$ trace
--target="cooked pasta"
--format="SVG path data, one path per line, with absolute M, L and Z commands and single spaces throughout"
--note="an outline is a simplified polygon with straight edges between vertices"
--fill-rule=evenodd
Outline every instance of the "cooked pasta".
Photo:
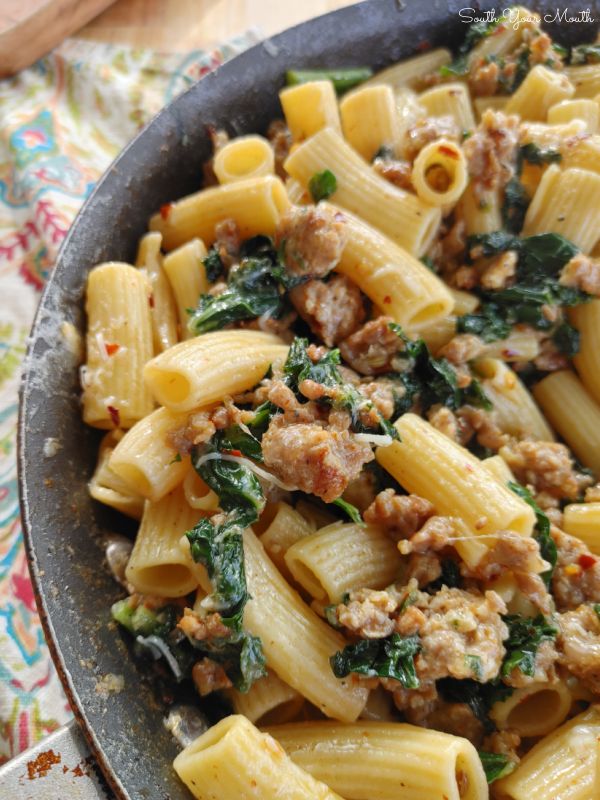
M 157 211 L 140 241 L 136 267 L 116 261 L 91 269 L 87 290 L 87 360 L 82 372 L 84 421 L 105 432 L 88 488 L 92 497 L 140 523 L 125 565 L 106 558 L 127 596 L 113 603 L 111 617 L 135 638 L 135 656 L 161 659 L 161 671 L 201 698 L 219 692 L 233 712 L 185 747 L 173 766 L 194 797 L 204 800 L 265 797 L 365 800 L 590 800 L 599 796 L 600 596 L 600 196 L 597 45 L 556 48 L 537 15 L 517 6 L 473 28 L 457 53 L 431 49 L 373 75 L 368 67 L 305 69 L 292 64 L 279 95 L 285 119 L 265 121 L 265 136 L 211 131 L 215 152 L 202 171 L 207 185 Z

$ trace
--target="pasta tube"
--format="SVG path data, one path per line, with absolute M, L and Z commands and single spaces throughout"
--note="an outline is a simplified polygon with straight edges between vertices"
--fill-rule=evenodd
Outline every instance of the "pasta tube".
M 294 579 L 315 599 L 339 603 L 346 592 L 364 587 L 378 590 L 390 584 L 398 576 L 401 560 L 395 543 L 382 531 L 376 527 L 345 523 L 334 523 L 300 539 L 288 549 L 285 555 L 285 561 Z
M 177 309 L 180 338 L 184 339 L 192 337 L 187 325 L 189 318 L 188 309 L 196 308 L 200 295 L 207 292 L 209 286 L 203 261 L 207 254 L 206 248 L 200 239 L 195 238 L 165 256 L 163 266 L 173 292 Z
M 451 52 L 445 48 L 437 48 L 427 52 L 399 62 L 377 73 L 371 78 L 361 85 L 367 87 L 383 84 L 389 85 L 395 89 L 400 89 L 405 87 L 414 88 L 420 85 L 424 77 L 430 73 L 437 72 L 439 68 L 452 60 Z
M 533 197 L 526 214 L 523 232 L 525 236 L 548 232 L 559 233 L 577 246 L 585 253 L 590 252 L 597 240 L 600 227 L 600 174 L 586 170 L 574 168 L 562 170 L 554 164 L 546 170 Z
M 424 108 L 427 115 L 431 117 L 450 116 L 454 119 L 461 131 L 471 131 L 476 127 L 469 92 L 464 83 L 453 82 L 440 85 L 421 93 L 418 97 L 418 102 Z
M 289 87 L 282 90 L 279 94 L 287 125 L 292 135 L 294 142 L 301 142 L 324 128 L 328 127 L 341 134 L 341 126 L 335 89 L 332 82 L 328 80 L 319 80 Z
M 153 407 L 152 398 L 143 381 L 143 367 L 153 356 L 152 331 L 149 302 L 150 289 L 146 276 L 127 263 L 108 262 L 92 269 L 88 277 L 86 303 L 88 326 L 86 339 L 87 361 L 83 371 L 83 419 L 86 424 L 99 428 L 128 428 L 151 412 Z
M 284 579 L 270 560 L 260 542 L 249 529 L 244 535 L 245 566 L 249 593 L 251 597 L 244 610 L 244 627 L 253 634 L 261 638 L 267 664 L 280 678 L 310 701 L 326 715 L 348 723 L 355 720 L 361 712 L 367 698 L 367 690 L 346 679 L 337 680 L 330 667 L 329 658 L 347 644 L 342 636 L 314 613 Z M 296 657 L 299 651 L 303 657 Z
M 292 720 L 300 710 L 304 702 L 304 698 L 296 691 L 286 684 L 273 672 L 269 670 L 267 675 L 254 682 L 248 692 L 242 693 L 233 689 L 228 691 L 227 695 L 236 714 L 241 714 L 255 724 L 279 724 Z
M 161 246 L 162 238 L 159 233 L 152 232 L 147 234 L 140 240 L 135 266 L 144 268 L 150 283 L 151 290 L 150 303 L 150 312 L 152 321 L 154 348 L 155 353 L 161 352 L 176 344 L 178 339 L 177 332 L 177 314 L 174 299 L 168 279 L 164 271 L 162 263 Z
M 575 88 L 574 96 L 577 98 L 595 98 L 600 92 L 600 71 L 597 64 L 587 64 L 583 65 L 569 66 L 565 68 L 565 73 Z
M 570 320 L 580 332 L 580 346 L 579 351 L 573 359 L 578 373 L 586 388 L 596 401 L 600 404 L 600 300 L 593 300 L 570 310 L 569 315 Z
M 403 326 L 410 327 L 436 320 L 450 313 L 454 305 L 452 296 L 442 281 L 415 258 L 357 217 L 344 212 L 348 233 L 348 239 L 339 262 L 335 269 L 349 277 L 381 310 Z
M 284 164 L 286 171 L 306 187 L 315 174 L 327 169 L 335 175 L 338 187 L 331 198 L 335 204 L 358 215 L 377 228 L 396 243 L 414 255 L 419 255 L 426 250 L 436 233 L 441 217 L 439 209 L 424 203 L 417 197 L 393 185 L 375 173 L 367 163 L 330 127 L 320 131 L 294 150 Z
M 274 174 L 274 152 L 269 142 L 263 137 L 256 135 L 238 136 L 218 150 L 213 158 L 213 169 L 221 185 L 245 179 L 255 178 Z
M 468 179 L 466 159 L 461 149 L 456 143 L 446 139 L 439 139 L 423 147 L 414 162 L 411 177 L 413 185 L 419 197 L 425 202 L 435 206 L 443 207 L 445 211 L 458 202 L 466 187 Z
M 299 540 L 314 532 L 315 527 L 296 510 L 283 501 L 276 504 L 276 511 L 272 520 L 259 539 L 269 556 L 277 567 L 286 577 L 291 577 L 285 559 L 285 555 L 288 549 Z
M 269 731 L 283 747 L 293 761 L 316 778 L 322 780 L 349 800 L 362 800 L 367 797 L 372 800 L 420 800 L 445 797 L 449 800 L 487 800 L 488 789 L 481 763 L 473 745 L 463 738 L 403 723 L 375 722 L 366 721 L 349 725 L 341 725 L 329 722 L 297 723 L 271 727 Z
M 515 372 L 498 359 L 485 358 L 476 360 L 476 371 L 484 377 L 483 387 L 487 395 L 493 404 L 498 423 L 502 430 L 519 438 L 527 435 L 539 440 L 552 441 L 556 438 L 530 393 L 520 380 Z
M 432 502 L 438 514 L 458 517 L 465 522 L 469 532 L 463 539 L 454 544 L 463 559 L 470 565 L 475 565 L 493 539 L 489 534 L 506 529 L 530 536 L 534 523 L 533 510 L 515 494 L 497 482 L 478 459 L 421 418 L 411 413 L 403 415 L 395 424 L 401 439 L 386 447 L 378 447 L 375 458 L 406 490 L 424 497 Z M 476 541 L 480 534 L 486 535 L 484 540 Z
M 549 124 L 558 124 L 567 123 L 574 119 L 580 119 L 584 121 L 587 133 L 594 134 L 597 132 L 600 113 L 600 107 L 596 101 L 588 98 L 579 98 L 579 99 L 563 101 L 551 107 L 548 112 L 547 120 Z
M 576 503 L 567 505 L 563 510 L 563 520 L 562 527 L 565 532 L 583 541 L 592 552 L 600 556 L 600 502 L 594 502 L 592 503 Z
M 171 250 L 198 236 L 208 246 L 215 242 L 215 228 L 218 223 L 230 217 L 237 223 L 242 240 L 258 234 L 272 235 L 282 215 L 290 205 L 285 186 L 278 177 L 270 176 L 246 179 L 202 190 L 166 206 L 150 219 L 150 229 L 161 233 L 163 237 L 163 248 Z
M 268 734 L 260 732 L 251 722 L 241 715 L 233 715 L 223 719 L 184 749 L 173 762 L 174 769 L 197 800 L 243 800 L 250 797 L 265 798 L 282 797 L 284 789 L 286 800 L 343 800 L 337 794 L 293 763 L 287 756 L 279 744 Z
M 114 449 L 123 436 L 123 432 L 119 430 L 108 432 L 103 438 L 100 446 L 97 466 L 88 485 L 89 491 L 92 498 L 121 512 L 137 520 L 141 519 L 144 506 L 144 498 L 140 495 L 131 491 L 129 486 L 109 467 L 109 461 Z
M 561 101 L 571 98 L 575 92 L 575 87 L 565 74 L 550 69 L 541 65 L 532 68 L 519 87 L 510 97 L 504 109 L 506 114 L 519 114 L 522 120 L 545 121 L 550 107 Z
M 252 388 L 264 375 L 273 361 L 285 360 L 288 349 L 277 336 L 252 330 L 231 330 L 208 333 L 182 342 L 151 360 L 144 369 L 144 378 L 148 387 L 160 403 L 175 411 L 186 411 L 218 401 L 227 395 L 232 395 Z
M 488 714 L 500 730 L 509 728 L 516 731 L 520 736 L 525 737 L 543 736 L 551 732 L 565 720 L 570 711 L 572 703 L 572 696 L 566 684 L 560 680 L 553 683 L 533 683 L 522 688 L 517 689 L 506 699 L 495 703 Z
M 600 407 L 574 373 L 568 370 L 553 372 L 538 383 L 533 390 L 534 396 L 545 415 L 555 429 L 564 439 L 580 461 L 600 476 Z
M 178 453 L 168 440 L 168 435 L 186 423 L 187 414 L 174 414 L 164 408 L 160 408 L 143 419 L 130 429 L 113 450 L 108 463 L 109 467 L 123 482 L 130 491 L 154 502 L 158 501 L 182 481 L 189 467 L 189 460 L 177 460 Z
M 178 487 L 157 502 L 147 502 L 142 520 L 125 573 L 126 578 L 139 593 L 164 597 L 181 597 L 186 595 L 197 587 L 200 582 L 199 574 L 205 568 L 194 563 L 190 554 L 189 547 L 182 547 L 180 543 L 181 537 L 196 524 L 200 516 L 199 512 L 188 506 L 182 488 Z
M 596 707 L 592 706 L 545 737 L 526 754 L 515 771 L 495 784 L 499 796 L 508 800 L 529 800 L 533 797 L 540 800 L 593 800 L 597 754 L 597 741 L 600 735 L 600 715 Z
M 385 145 L 394 147 L 399 137 L 399 118 L 393 90 L 389 85 L 365 86 L 347 94 L 340 102 L 340 111 L 343 133 L 346 140 L 365 160 L 371 161 L 379 149 Z

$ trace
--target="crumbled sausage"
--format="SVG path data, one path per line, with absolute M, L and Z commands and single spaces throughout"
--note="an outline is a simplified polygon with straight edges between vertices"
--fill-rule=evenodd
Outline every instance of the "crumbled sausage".
M 203 658 L 194 664 L 192 671 L 192 679 L 200 695 L 205 696 L 215 691 L 231 687 L 232 683 L 226 674 L 222 666 L 209 658 Z
M 521 737 L 517 732 L 511 729 L 505 729 L 507 730 L 497 731 L 491 734 L 484 739 L 482 749 L 485 751 L 508 756 L 514 763 L 518 764 L 520 760 L 517 752 L 521 742 Z
M 226 398 L 224 404 L 210 411 L 195 412 L 189 416 L 184 426 L 170 431 L 167 435 L 167 443 L 182 455 L 186 455 L 190 453 L 193 446 L 209 441 L 218 429 L 222 429 L 240 421 L 243 413 L 232 403 L 231 398 Z
M 481 59 L 473 68 L 469 75 L 468 82 L 471 92 L 474 97 L 488 97 L 494 95 L 497 91 L 500 74 L 500 66 L 494 61 L 488 61 Z
M 280 119 L 275 119 L 269 125 L 267 132 L 267 137 L 271 143 L 274 151 L 275 161 L 275 168 L 277 175 L 283 179 L 287 178 L 287 174 L 282 165 L 288 157 L 292 142 L 291 134 L 284 120 Z
M 438 117 L 431 117 L 420 119 L 413 125 L 407 129 L 402 142 L 403 157 L 409 161 L 413 161 L 422 149 L 429 143 L 442 138 L 450 139 L 455 141 L 459 141 L 460 131 L 458 125 L 452 116 L 442 116 Z
M 478 199 L 483 200 L 486 192 L 502 188 L 515 174 L 517 152 L 519 136 L 519 116 L 508 116 L 501 112 L 487 109 L 483 114 L 479 125 L 474 134 L 463 143 L 463 150 L 467 160 L 474 193 Z
M 445 358 L 453 364 L 463 364 L 481 355 L 485 350 L 486 346 L 481 338 L 473 334 L 463 333 L 455 336 L 441 348 L 437 354 L 438 358 Z
M 381 682 L 384 687 L 392 691 L 395 705 L 406 717 L 413 724 L 423 726 L 423 722 L 440 702 L 435 682 L 431 681 L 426 683 L 422 682 L 418 689 L 411 690 L 401 687 L 397 681 L 388 681 L 384 678 Z
M 478 747 L 482 741 L 484 730 L 483 723 L 475 717 L 468 703 L 448 702 L 440 699 L 433 709 L 425 716 L 421 716 L 418 722 L 415 714 L 409 710 L 406 715 L 409 722 L 431 729 L 466 738 Z M 467 793 L 465 791 L 460 797 Z
M 201 617 L 189 608 L 185 608 L 184 613 L 177 626 L 189 639 L 203 640 L 217 638 L 229 637 L 231 633 L 231 629 L 224 625 L 221 617 L 218 612 L 210 613 L 205 617 Z
M 349 603 L 337 605 L 336 614 L 338 622 L 350 632 L 363 638 L 384 638 L 390 635 L 394 630 L 394 622 L 391 615 L 398 607 L 398 600 L 386 591 L 377 591 L 369 589 L 361 589 L 350 593 Z
M 402 350 L 402 343 L 399 337 L 390 329 L 389 324 L 393 320 L 389 317 L 381 316 L 368 322 L 346 339 L 340 343 L 340 351 L 343 358 L 356 371 L 365 375 L 372 375 L 390 371 L 392 359 Z
M 523 484 L 531 484 L 537 492 L 543 491 L 559 499 L 576 499 L 584 488 L 592 482 L 589 477 L 576 471 L 570 452 L 565 445 L 553 442 L 523 440 L 525 441 L 510 441 L 500 449 L 500 453 L 519 482 Z
M 343 499 L 358 508 L 361 513 L 365 511 L 374 500 L 377 492 L 377 481 L 375 473 L 371 470 L 365 469 L 354 479 L 349 483 L 343 495 Z
M 337 274 L 327 282 L 320 280 L 311 280 L 292 289 L 289 296 L 292 303 L 299 314 L 312 330 L 326 345 L 331 346 L 353 333 L 365 319 L 365 310 L 362 295 L 357 285 L 345 276 Z
M 554 341 L 549 337 L 541 338 L 540 345 L 540 354 L 533 359 L 533 364 L 538 371 L 551 372 L 567 369 L 570 364 L 568 356 L 562 353 L 558 348 Z
M 284 418 L 287 423 L 311 423 L 320 417 L 319 410 L 315 403 L 310 402 L 306 403 L 302 403 L 298 401 L 293 391 L 281 380 L 272 380 L 267 395 L 267 400 L 282 409 L 284 413 Z
M 388 535 L 395 540 L 404 539 L 413 535 L 435 512 L 434 506 L 427 500 L 417 495 L 399 495 L 391 488 L 379 493 L 372 504 L 368 507 L 364 514 L 365 522 L 383 527 Z
M 587 687 L 595 694 L 600 694 L 600 617 L 594 608 L 589 605 L 581 605 L 576 609 L 559 615 L 559 627 L 558 644 L 561 651 L 560 662 Z
M 600 296 L 600 259 L 590 257 L 582 253 L 578 253 L 562 269 L 559 282 L 562 285 L 576 288 L 593 295 L 597 297 Z
M 592 486 L 587 488 L 585 492 L 584 499 L 585 503 L 596 502 L 600 502 L 600 483 L 597 483 Z
M 391 183 L 400 188 L 407 190 L 413 190 L 411 178 L 412 168 L 411 162 L 392 159 L 378 158 L 374 159 L 372 166 L 377 173 Z
M 351 480 L 357 477 L 363 466 L 375 457 L 368 443 L 357 442 L 347 431 L 326 429 L 315 423 L 285 425 L 279 416 L 272 420 L 262 442 L 264 462 L 281 480 L 305 492 L 317 495 L 326 502 L 330 502 L 341 496 Z
M 427 419 L 431 425 L 450 439 L 458 443 L 463 439 L 460 433 L 459 422 L 453 411 L 442 405 L 436 404 L 429 409 L 427 413 Z
M 557 561 L 552 580 L 552 590 L 558 610 L 565 610 L 574 609 L 585 602 L 600 603 L 600 557 L 593 555 L 585 544 L 580 540 L 552 526 L 551 535 L 557 547 Z
M 304 277 L 323 277 L 333 270 L 339 262 L 347 239 L 347 231 L 343 214 L 319 205 L 302 207 L 294 206 L 289 209 L 282 218 L 275 232 L 275 246 L 283 250 L 286 267 L 290 275 Z
M 384 419 L 389 419 L 393 416 L 396 403 L 405 393 L 405 388 L 400 383 L 383 380 L 379 380 L 359 384 L 357 388 L 361 394 L 365 396 L 374 406 Z
M 424 554 L 430 551 L 439 552 L 449 545 L 456 536 L 461 536 L 461 532 L 457 525 L 456 520 L 451 517 L 429 515 L 422 527 L 408 539 L 400 541 L 398 547 L 401 553 L 405 555 L 412 553 Z
M 414 552 L 410 554 L 406 570 L 405 578 L 415 580 L 420 588 L 424 588 L 441 577 L 442 573 L 442 565 L 440 557 L 436 553 L 428 552 L 422 553 Z
M 235 220 L 230 217 L 216 224 L 215 229 L 215 241 L 214 245 L 224 266 L 228 269 L 238 261 L 241 241 L 239 228 Z
M 431 597 L 421 594 L 415 605 L 422 610 L 427 619 L 419 631 L 422 648 L 415 660 L 416 672 L 423 680 L 428 681 L 450 676 L 458 679 L 475 678 L 483 683 L 497 677 L 506 650 L 501 642 L 508 637 L 508 630 L 500 615 L 506 613 L 506 607 L 499 595 L 489 590 L 483 594 L 445 587 Z
M 480 283 L 483 288 L 489 290 L 500 290 L 512 284 L 516 274 L 516 269 L 518 261 L 518 255 L 516 251 L 512 250 L 508 250 L 493 258 L 482 274 L 480 279 Z

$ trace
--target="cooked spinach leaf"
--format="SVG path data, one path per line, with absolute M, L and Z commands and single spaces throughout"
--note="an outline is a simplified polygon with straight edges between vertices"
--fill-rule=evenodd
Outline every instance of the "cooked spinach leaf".
M 507 183 L 504 190 L 504 200 L 502 208 L 502 216 L 504 225 L 508 232 L 515 234 L 519 233 L 523 226 L 526 213 L 530 200 L 528 193 L 518 177 L 514 176 Z
M 423 590 L 430 594 L 434 594 L 444 586 L 451 588 L 459 588 L 462 584 L 462 580 L 459 567 L 458 562 L 452 559 L 446 558 L 441 560 L 441 573 L 440 577 L 425 586 Z
M 522 241 L 517 236 L 505 231 L 496 231 L 491 233 L 477 234 L 468 237 L 467 244 L 467 252 L 470 253 L 474 248 L 476 251 L 475 257 L 483 256 L 486 257 L 491 257 L 510 250 L 518 250 Z
M 207 449 L 195 448 L 192 452 L 192 464 L 200 476 L 219 497 L 220 507 L 226 512 L 234 512 L 241 525 L 246 527 L 257 519 L 263 509 L 265 501 L 260 482 L 253 472 L 245 465 L 218 457 L 202 461 Z M 215 436 L 208 447 L 208 452 L 217 456 L 219 452 L 214 449 Z
M 559 351 L 570 357 L 572 357 L 578 353 L 580 348 L 580 334 L 578 330 L 567 322 L 563 320 L 555 329 L 552 335 L 552 339 Z
M 363 524 L 363 522 L 359 509 L 355 506 L 348 502 L 344 500 L 341 497 L 334 500 L 332 504 L 336 506 L 346 513 L 349 518 L 356 524 Z
M 413 689 L 420 685 L 414 663 L 414 657 L 419 651 L 421 646 L 418 635 L 403 637 L 396 633 L 385 639 L 364 639 L 354 644 L 347 645 L 342 651 L 338 651 L 330 660 L 333 672 L 339 678 L 345 677 L 351 673 L 355 673 L 371 677 L 383 677 L 397 679 L 404 688 Z
M 427 345 L 423 339 L 412 340 L 405 335 L 401 327 L 395 323 L 389 323 L 390 329 L 396 333 L 404 344 L 404 352 L 409 362 L 408 369 L 400 375 L 410 374 L 412 385 L 405 383 L 405 388 L 418 389 L 422 410 L 425 411 L 433 405 L 439 403 L 455 410 L 466 402 L 490 410 L 492 405 L 478 381 L 474 381 L 466 388 L 459 388 L 456 373 L 450 363 L 444 358 L 433 358 Z
M 515 769 L 516 765 L 507 755 L 492 753 L 480 750 L 478 752 L 486 777 L 488 784 L 494 783 L 493 782 L 508 775 Z
M 249 433 L 238 424 L 234 424 L 223 430 L 218 431 L 213 438 L 212 443 L 213 448 L 220 452 L 225 452 L 229 451 L 229 454 L 238 456 L 243 455 L 260 462 L 263 460 L 261 446 L 258 440 L 251 432 Z
M 213 283 L 225 273 L 225 269 L 216 246 L 212 246 L 209 250 L 206 257 L 203 262 L 207 280 L 211 283 Z
M 393 425 L 375 409 L 371 401 L 361 394 L 355 386 L 344 381 L 337 367 L 341 362 L 339 349 L 332 349 L 316 362 L 311 360 L 307 352 L 308 340 L 298 337 L 292 342 L 283 370 L 285 383 L 302 399 L 298 386 L 305 380 L 311 380 L 334 390 L 329 397 L 324 397 L 322 401 L 336 408 L 348 410 L 351 417 L 351 427 L 354 432 L 365 432 L 380 433 L 398 439 L 397 432 Z M 377 426 L 368 428 L 363 421 L 367 412 L 377 418 Z
M 328 198 L 335 193 L 337 186 L 337 180 L 335 174 L 328 169 L 323 170 L 323 171 L 316 173 L 310 178 L 308 186 L 311 195 L 315 203 Z
M 488 302 L 481 305 L 477 312 L 467 314 L 457 317 L 456 327 L 457 333 L 470 333 L 478 336 L 486 343 L 505 338 L 511 333 L 511 326 L 502 315 L 502 309 L 492 302 Z
M 233 322 L 255 318 L 264 314 L 279 316 L 283 309 L 282 291 L 274 273 L 273 264 L 269 258 L 256 258 L 243 261 L 238 269 L 231 271 L 227 288 L 219 295 L 214 296 L 207 294 L 201 296 L 197 308 L 192 314 L 188 322 L 188 327 L 191 332 L 197 335 L 221 328 Z
M 539 645 L 545 640 L 554 640 L 558 631 L 546 619 L 542 614 L 534 618 L 528 618 L 516 614 L 502 617 L 509 628 L 509 638 L 503 642 L 507 651 L 502 664 L 501 673 L 503 677 L 509 676 L 514 668 L 519 668 L 524 675 L 531 677 L 535 674 L 535 659 Z
M 508 487 L 529 505 L 534 511 L 536 518 L 536 523 L 534 531 L 534 537 L 538 542 L 542 558 L 550 564 L 550 568 L 541 574 L 546 586 L 549 587 L 552 579 L 553 572 L 557 562 L 557 548 L 555 543 L 550 534 L 550 522 L 547 516 L 537 504 L 528 489 L 515 482 L 508 482 Z
M 373 75 L 373 70 L 368 67 L 350 67 L 346 68 L 314 69 L 294 69 L 286 71 L 286 84 L 289 86 L 301 84 L 317 80 L 328 80 L 332 82 L 337 93 L 341 94 L 365 81 Z
M 595 603 L 597 604 L 593 604 L 593 609 L 600 620 L 600 603 Z
M 453 678 L 443 678 L 436 683 L 437 687 L 442 698 L 448 702 L 465 703 L 469 706 L 475 717 L 483 724 L 485 731 L 489 733 L 495 730 L 495 725 L 488 716 L 490 708 L 497 702 L 506 699 L 513 693 L 513 689 L 499 682 L 498 678 L 482 684 L 472 679 L 461 680 Z
M 543 149 L 533 141 L 520 147 L 518 156 L 520 164 L 524 160 L 533 165 L 539 165 L 557 163 L 561 161 L 562 157 L 561 153 L 557 150 L 552 148 Z

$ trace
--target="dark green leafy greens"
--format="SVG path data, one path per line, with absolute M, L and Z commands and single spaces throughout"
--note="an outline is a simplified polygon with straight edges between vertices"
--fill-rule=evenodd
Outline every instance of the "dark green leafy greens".
M 489 257 L 511 250 L 516 251 L 518 256 L 515 285 L 497 291 L 481 292 L 482 304 L 477 312 L 457 317 L 457 331 L 463 333 L 475 333 L 487 342 L 504 338 L 509 334 L 511 326 L 517 323 L 526 323 L 540 330 L 553 331 L 558 348 L 569 354 L 575 353 L 579 341 L 577 333 L 566 321 L 557 325 L 544 314 L 543 306 L 573 306 L 591 299 L 588 294 L 572 287 L 561 285 L 559 281 L 561 269 L 579 252 L 573 244 L 558 234 L 550 233 L 521 238 L 504 231 L 498 231 L 493 233 L 476 235 L 469 238 L 468 246 L 471 251 Z
M 348 502 L 344 500 L 341 497 L 334 500 L 332 504 L 336 506 L 346 513 L 353 523 L 362 524 L 363 522 L 359 509 L 355 506 Z
M 310 193 L 315 203 L 328 198 L 335 193 L 337 186 L 337 180 L 335 175 L 328 168 L 321 172 L 315 173 L 311 178 L 308 185 Z
M 503 642 L 507 651 L 502 664 L 501 673 L 503 677 L 509 676 L 514 668 L 519 668 L 524 675 L 531 677 L 535 674 L 535 661 L 538 648 L 542 642 L 547 640 L 552 641 L 556 637 L 557 629 L 550 624 L 542 614 L 534 618 L 529 618 L 518 615 L 508 615 L 503 618 L 509 629 L 509 638 Z
M 385 639 L 363 639 L 354 644 L 347 645 L 342 651 L 338 651 L 330 660 L 333 672 L 339 678 L 345 677 L 351 673 L 355 673 L 371 677 L 383 677 L 397 679 L 404 688 L 411 689 L 418 688 L 419 682 L 414 663 L 414 656 L 420 651 L 420 641 L 418 635 L 403 637 L 396 633 Z
M 551 149 L 544 150 L 534 143 L 529 143 L 520 147 L 518 152 L 515 175 L 506 184 L 504 192 L 504 200 L 502 208 L 503 223 L 507 231 L 514 234 L 519 233 L 523 227 L 525 216 L 530 200 L 529 196 L 520 179 L 524 161 L 537 165 L 560 162 L 562 156 L 557 150 Z
M 328 80 L 332 82 L 337 93 L 341 94 L 365 81 L 373 75 L 372 69 L 368 67 L 349 67 L 347 68 L 315 69 L 294 69 L 286 71 L 286 84 L 290 86 L 318 80 Z
M 561 162 L 562 157 L 561 153 L 556 149 L 550 148 L 543 149 L 533 141 L 520 147 L 518 157 L 518 165 L 517 167 L 519 174 L 522 167 L 522 162 L 526 161 L 533 165 L 541 165 Z
M 514 770 L 516 765 L 507 755 L 492 753 L 484 751 L 478 751 L 479 756 L 485 773 L 488 784 L 490 784 L 497 780 L 506 776 Z
M 401 327 L 395 323 L 390 323 L 388 327 L 399 336 L 404 345 L 404 354 L 408 361 L 407 369 L 399 374 L 399 379 L 404 383 L 407 399 L 412 404 L 414 397 L 418 394 L 423 412 L 433 405 L 439 403 L 452 409 L 456 409 L 467 403 L 489 410 L 493 407 L 483 390 L 480 383 L 475 379 L 465 388 L 459 388 L 456 372 L 445 358 L 433 358 L 427 345 L 423 339 L 412 340 L 405 335 Z
M 332 349 L 316 362 L 311 360 L 307 352 L 308 340 L 297 337 L 291 344 L 287 359 L 283 367 L 284 381 L 297 395 L 301 400 L 302 396 L 299 387 L 303 380 L 310 380 L 323 385 L 331 390 L 328 397 L 324 397 L 322 401 L 338 409 L 345 409 L 350 413 L 352 430 L 356 432 L 371 432 L 398 438 L 397 432 L 393 425 L 384 418 L 367 398 L 353 385 L 344 381 L 338 368 L 341 362 L 339 349 Z M 366 415 L 375 416 L 377 423 L 375 427 L 367 426 L 364 421 Z
M 177 618 L 179 609 L 175 606 L 169 605 L 156 609 L 150 609 L 142 604 L 135 606 L 128 597 L 113 604 L 111 608 L 112 618 L 124 627 L 131 633 L 135 635 L 149 636 L 153 635 L 163 638 L 174 628 Z
M 206 257 L 203 262 L 207 280 L 211 283 L 215 282 L 225 273 L 225 269 L 217 248 L 213 245 L 208 252 Z
M 484 725 L 484 730 L 488 733 L 495 730 L 495 726 L 488 716 L 490 708 L 497 702 L 506 699 L 513 693 L 513 689 L 500 682 L 498 678 L 484 683 L 471 679 L 443 678 L 436 683 L 437 687 L 442 698 L 448 702 L 465 703 L 469 706 L 474 715 Z
M 541 557 L 550 564 L 550 568 L 540 575 L 548 588 L 552 579 L 553 572 L 557 562 L 557 548 L 555 543 L 550 534 L 550 522 L 547 516 L 537 504 L 528 489 L 517 483 L 512 481 L 508 483 L 508 487 L 521 498 L 534 510 L 536 518 L 536 523 L 534 531 L 534 537 L 539 544 Z
M 243 610 L 249 598 L 246 581 L 242 531 L 258 519 L 266 501 L 256 475 L 246 465 L 235 460 L 242 455 L 258 460 L 262 459 L 260 443 L 238 425 L 217 432 L 204 448 L 196 447 L 192 453 L 192 464 L 200 476 L 219 497 L 219 504 L 225 514 L 216 521 L 203 517 L 187 534 L 193 560 L 205 566 L 214 590 L 204 601 L 207 611 L 218 612 L 223 622 L 231 631 L 227 636 L 191 641 L 195 648 L 222 665 L 230 679 L 240 691 L 247 691 L 254 680 L 265 674 L 265 663 L 260 640 L 242 629 Z

